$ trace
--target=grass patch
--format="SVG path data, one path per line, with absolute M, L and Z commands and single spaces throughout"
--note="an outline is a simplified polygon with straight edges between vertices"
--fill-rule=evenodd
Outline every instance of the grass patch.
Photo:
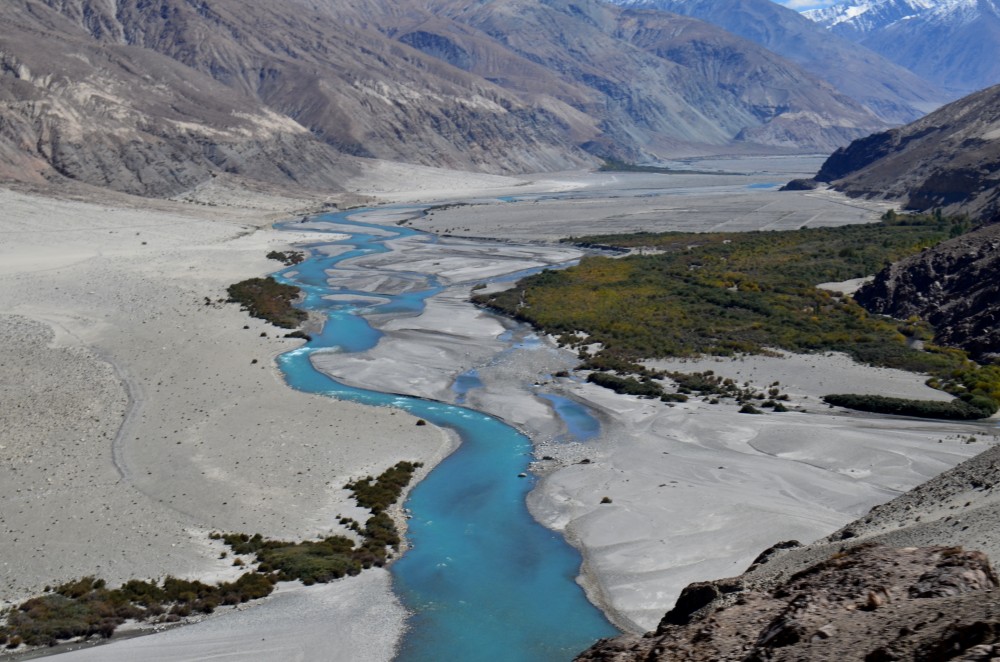
M 279 283 L 272 277 L 253 278 L 230 285 L 227 289 L 230 303 L 239 303 L 251 316 L 263 319 L 281 328 L 296 328 L 308 317 L 307 313 L 294 307 L 293 303 L 298 297 L 301 291 L 297 286 Z

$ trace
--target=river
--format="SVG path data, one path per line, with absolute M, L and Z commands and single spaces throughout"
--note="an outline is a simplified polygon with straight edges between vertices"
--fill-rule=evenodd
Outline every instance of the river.
M 462 444 L 414 488 L 405 505 L 412 516 L 407 536 L 412 546 L 391 568 L 395 590 L 412 615 L 397 658 L 405 662 L 451 659 L 459 660 L 524 661 L 567 660 L 598 638 L 618 632 L 575 583 L 582 558 L 560 536 L 539 524 L 530 516 L 524 499 L 536 481 L 527 469 L 533 453 L 530 439 L 495 417 L 453 404 L 357 388 L 340 383 L 315 368 L 310 358 L 317 352 L 361 352 L 376 345 L 381 334 L 366 321 L 366 315 L 418 315 L 427 299 L 444 289 L 434 276 L 415 272 L 385 274 L 396 284 L 392 292 L 341 289 L 330 285 L 331 277 L 352 258 L 391 251 L 390 241 L 419 234 L 402 226 L 384 226 L 352 220 L 363 214 L 362 210 L 319 216 L 314 224 L 289 223 L 282 227 L 351 234 L 348 238 L 309 245 L 313 257 L 276 275 L 280 280 L 300 286 L 307 294 L 302 308 L 325 315 L 325 326 L 309 343 L 278 358 L 288 384 L 299 390 L 377 406 L 392 406 L 457 433 Z M 570 400 L 550 401 L 566 422 L 567 435 L 594 436 L 597 423 Z M 455 384 L 460 397 L 478 384 L 473 374 Z

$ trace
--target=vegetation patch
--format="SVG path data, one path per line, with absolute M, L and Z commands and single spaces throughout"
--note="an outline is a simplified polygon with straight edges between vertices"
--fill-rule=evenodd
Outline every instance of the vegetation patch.
M 355 575 L 367 568 L 383 566 L 399 546 L 401 539 L 392 518 L 385 512 L 388 507 L 397 502 L 421 462 L 400 462 L 376 477 L 369 476 L 345 485 L 359 505 L 370 510 L 372 514 L 362 526 L 350 518 L 341 518 L 341 523 L 346 524 L 362 538 L 359 544 L 345 536 L 331 536 L 319 541 L 290 542 L 264 539 L 261 535 L 227 534 L 221 536 L 236 554 L 254 554 L 258 567 L 258 572 L 275 573 L 278 581 L 300 580 L 305 584 L 323 583 L 349 575 Z
M 8 613 L 5 626 L 0 627 L 0 635 L 5 641 L 23 643 L 29 646 L 54 645 L 60 641 L 76 638 L 111 637 L 116 628 L 127 620 L 164 623 L 175 622 L 194 613 L 211 613 L 220 605 L 234 605 L 269 595 L 273 591 L 274 577 L 249 572 L 233 582 L 211 585 L 169 577 L 161 583 L 133 580 L 115 589 L 108 589 L 103 580 L 87 577 L 58 586 L 41 596 L 29 599 Z
M 614 159 L 605 159 L 603 163 L 598 170 L 602 172 L 630 172 L 664 174 L 712 175 L 732 175 L 737 173 L 710 170 L 680 169 L 659 166 L 634 164 Z
M 620 377 L 613 374 L 602 372 L 594 372 L 588 376 L 587 381 L 612 390 L 618 393 L 650 398 L 659 398 L 665 394 L 662 387 L 647 377 L 638 380 L 632 377 Z
M 547 270 L 519 281 L 512 290 L 474 296 L 474 301 L 517 318 L 557 337 L 561 345 L 578 349 L 584 368 L 645 376 L 634 368 L 644 359 L 714 355 L 761 354 L 773 347 L 801 353 L 841 351 L 866 364 L 931 374 L 931 385 L 956 395 L 984 397 L 1000 404 L 1000 370 L 976 365 L 963 352 L 927 344 L 919 351 L 908 341 L 931 339 L 931 329 L 917 319 L 900 322 L 870 315 L 849 297 L 815 287 L 816 283 L 845 281 L 875 273 L 886 265 L 969 229 L 967 218 L 946 219 L 939 214 L 908 216 L 887 213 L 880 223 L 776 232 L 726 233 L 646 233 L 578 238 L 571 240 L 584 246 L 647 247 L 656 251 L 617 258 L 587 256 L 576 266 L 558 271 Z M 591 353 L 587 348 L 593 344 L 601 349 Z
M 370 509 L 374 513 L 380 513 L 396 502 L 410 481 L 417 468 L 421 467 L 423 463 L 403 461 L 396 464 L 376 478 L 370 476 L 346 484 L 344 488 L 351 491 L 359 506 Z
M 308 317 L 307 313 L 294 307 L 293 303 L 298 297 L 301 291 L 297 286 L 279 283 L 271 276 L 263 278 L 253 278 L 230 285 L 227 289 L 230 303 L 239 303 L 251 316 L 263 319 L 281 328 L 296 328 Z
M 925 418 L 960 420 L 973 420 L 991 416 L 997 409 L 995 402 L 985 398 L 973 397 L 966 401 L 962 399 L 956 399 L 949 401 L 936 401 L 907 399 L 874 395 L 832 394 L 822 398 L 829 404 L 862 411 Z
M 269 251 L 266 256 L 269 259 L 277 260 L 287 266 L 293 266 L 305 261 L 305 254 L 300 251 Z
M 293 542 L 269 540 L 259 535 L 212 533 L 212 539 L 223 540 L 237 555 L 255 555 L 257 569 L 244 574 L 234 581 L 212 585 L 169 577 L 160 582 L 133 580 L 110 590 L 102 579 L 87 577 L 58 586 L 11 609 L 0 627 L 0 644 L 8 647 L 53 645 L 69 639 L 112 636 L 116 628 L 128 620 L 161 623 L 176 622 L 193 614 L 212 612 L 221 605 L 235 605 L 269 595 L 277 582 L 299 580 L 308 585 L 330 581 L 375 566 L 382 566 L 399 546 L 400 538 L 397 528 L 385 509 L 398 500 L 420 463 L 400 462 L 376 478 L 369 477 L 347 484 L 358 504 L 371 510 L 372 514 L 363 527 L 348 517 L 340 520 L 360 535 L 360 543 L 345 536 L 332 536 L 316 541 Z

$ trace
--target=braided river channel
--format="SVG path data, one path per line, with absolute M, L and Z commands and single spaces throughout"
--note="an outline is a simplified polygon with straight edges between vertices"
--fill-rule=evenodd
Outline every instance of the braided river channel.
M 318 233 L 307 260 L 274 275 L 278 280 L 299 286 L 306 296 L 302 308 L 325 316 L 324 328 L 305 345 L 279 357 L 279 364 L 289 385 L 298 390 L 371 405 L 398 408 L 455 433 L 461 440 L 461 445 L 412 490 L 405 505 L 411 515 L 407 537 L 411 547 L 391 567 L 395 592 L 412 615 L 396 658 L 402 662 L 489 660 L 493 662 L 568 660 L 599 638 L 618 633 L 575 581 L 581 562 L 580 554 L 559 535 L 536 522 L 527 510 L 526 496 L 537 480 L 527 471 L 533 448 L 527 436 L 495 417 L 459 405 L 348 386 L 315 369 L 310 357 L 318 352 L 363 352 L 377 345 L 382 334 L 365 319 L 373 315 L 419 315 L 427 300 L 445 289 L 432 274 L 392 271 L 391 278 L 405 278 L 411 284 L 398 293 L 346 289 L 336 286 L 338 270 L 350 269 L 350 260 L 392 251 L 391 241 L 423 234 L 401 225 L 388 226 L 362 222 L 365 210 L 353 210 L 281 225 L 285 229 Z M 552 408 L 565 420 L 569 435 L 592 436 L 596 423 L 569 401 L 559 401 Z M 459 395 L 478 384 L 474 374 L 456 382 Z M 436 242 L 434 235 L 424 235 L 425 242 Z M 323 241 L 322 233 L 336 235 Z

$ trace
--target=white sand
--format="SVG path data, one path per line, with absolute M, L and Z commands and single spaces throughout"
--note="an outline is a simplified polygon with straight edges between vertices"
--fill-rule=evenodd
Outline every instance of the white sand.
M 566 533 L 585 551 L 587 585 L 617 613 L 623 626 L 640 631 L 652 629 L 687 583 L 741 573 L 759 552 L 780 540 L 810 541 L 828 534 L 868 510 L 982 450 L 982 445 L 966 445 L 961 437 L 970 425 L 874 416 L 830 410 L 817 399 L 831 386 L 866 386 L 880 393 L 912 397 L 927 389 L 915 376 L 848 366 L 843 356 L 748 360 L 755 370 L 740 362 L 676 366 L 687 371 L 710 369 L 751 382 L 760 389 L 780 380 L 794 407 L 806 413 L 739 414 L 734 403 L 713 405 L 695 400 L 675 407 L 615 394 L 592 385 L 569 385 L 566 389 L 604 414 L 605 434 L 587 455 L 592 464 L 568 466 L 547 476 L 528 502 L 542 522 Z M 599 504 L 604 495 L 612 499 L 612 504 Z

